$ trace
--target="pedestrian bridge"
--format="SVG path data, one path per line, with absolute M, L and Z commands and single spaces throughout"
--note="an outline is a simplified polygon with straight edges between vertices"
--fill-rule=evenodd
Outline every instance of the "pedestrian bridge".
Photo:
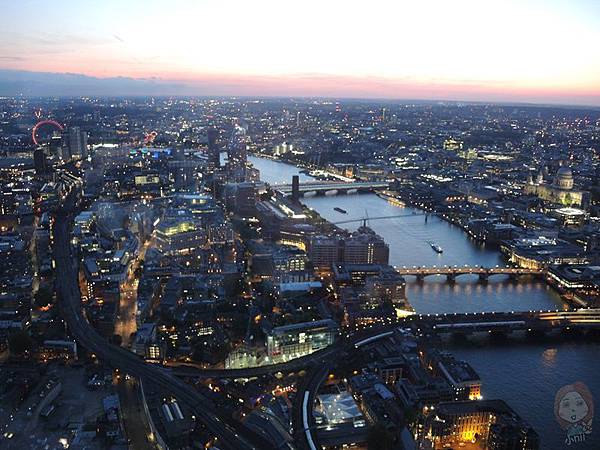
M 369 192 L 378 189 L 386 189 L 390 187 L 388 182 L 337 182 L 324 181 L 322 182 L 315 182 L 299 183 L 299 195 L 303 196 L 316 195 L 336 195 L 341 193 L 345 193 L 349 194 L 359 192 Z M 273 190 L 279 191 L 283 194 L 288 195 L 292 195 L 292 184 L 277 184 L 271 186 Z
M 442 266 L 438 267 L 435 266 L 431 267 L 414 267 L 410 268 L 404 267 L 395 267 L 396 271 L 403 276 L 412 276 L 416 277 L 417 281 L 423 281 L 425 277 L 437 275 L 446 276 L 447 282 L 454 282 L 457 277 L 463 275 L 478 275 L 480 281 L 487 281 L 490 276 L 497 275 L 508 275 L 510 278 L 515 279 L 521 276 L 541 276 L 545 275 L 545 271 L 541 269 L 535 269 L 508 267 L 496 267 L 492 268 L 468 266 Z

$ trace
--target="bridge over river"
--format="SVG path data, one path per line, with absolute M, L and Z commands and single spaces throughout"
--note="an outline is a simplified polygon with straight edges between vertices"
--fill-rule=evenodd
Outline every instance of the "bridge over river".
M 438 267 L 435 266 L 431 267 L 414 267 L 410 268 L 404 267 L 395 267 L 396 271 L 403 276 L 414 276 L 419 281 L 423 281 L 425 277 L 430 276 L 439 275 L 446 276 L 448 282 L 454 282 L 457 276 L 466 275 L 478 275 L 480 281 L 487 281 L 490 276 L 497 275 L 506 275 L 513 279 L 523 276 L 544 276 L 546 272 L 542 269 L 517 268 L 513 267 L 496 267 L 492 268 L 465 266 L 442 266 Z
M 298 188 L 298 193 L 300 196 L 309 195 L 335 195 L 342 193 L 370 192 L 377 189 L 389 189 L 389 182 L 362 182 L 358 181 L 352 182 L 335 182 L 325 181 L 323 182 L 311 182 L 299 183 Z M 273 190 L 278 191 L 286 195 L 292 195 L 292 184 L 276 184 L 271 186 Z

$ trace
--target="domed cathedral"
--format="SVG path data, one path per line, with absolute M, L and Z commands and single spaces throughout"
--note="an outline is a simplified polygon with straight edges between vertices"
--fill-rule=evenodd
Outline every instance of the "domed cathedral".
M 547 182 L 548 176 L 547 168 L 541 169 L 534 181 L 530 174 L 525 190 L 526 193 L 536 195 L 541 199 L 554 204 L 584 208 L 589 204 L 589 192 L 574 189 L 574 182 L 572 170 L 567 165 L 561 165 L 551 182 Z

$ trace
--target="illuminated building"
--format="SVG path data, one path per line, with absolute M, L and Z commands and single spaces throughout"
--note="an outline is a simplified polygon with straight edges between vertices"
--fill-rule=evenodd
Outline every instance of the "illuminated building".
M 337 324 L 330 319 L 316 321 L 299 323 L 273 328 L 267 337 L 267 353 L 270 358 L 281 358 L 284 360 L 295 358 L 307 355 L 330 345 L 334 342 L 338 332 Z
M 158 174 L 145 174 L 143 175 L 136 175 L 134 178 L 134 182 L 136 186 L 160 185 L 160 178 Z
M 431 419 L 428 434 L 435 444 L 435 448 L 441 448 L 445 445 L 454 444 L 462 442 L 477 442 L 485 448 L 502 449 L 506 448 L 524 450 L 535 450 L 539 448 L 539 439 L 536 432 L 511 409 L 503 400 L 490 400 L 488 401 L 472 401 L 441 403 L 430 411 L 428 415 Z M 507 423 L 512 422 L 511 434 L 516 434 L 528 436 L 521 440 L 518 447 L 504 447 L 498 446 L 503 439 L 507 440 L 508 433 L 502 433 L 495 424 Z
M 571 207 L 563 207 L 550 211 L 549 215 L 555 218 L 559 221 L 560 225 L 564 227 L 579 227 L 583 225 L 587 219 L 588 215 L 586 212 L 580 209 Z
M 510 262 L 522 268 L 535 269 L 541 269 L 556 264 L 584 264 L 590 261 L 581 247 L 575 245 L 559 239 L 542 236 L 531 238 L 521 238 L 503 242 L 500 247 L 501 251 L 505 254 Z
M 166 342 L 157 342 L 156 323 L 144 323 L 137 329 L 135 339 L 132 348 L 133 352 L 143 357 L 148 360 L 157 361 L 164 359 L 166 350 Z
M 460 140 L 450 138 L 444 141 L 443 146 L 444 150 L 454 151 L 458 151 L 463 149 L 463 142 Z
M 600 288 L 600 267 L 596 266 L 582 265 L 555 265 L 548 268 L 548 278 L 549 282 L 558 286 L 563 289 L 580 289 L 598 292 Z
M 75 341 L 59 340 L 45 340 L 42 345 L 37 348 L 37 359 L 45 361 L 55 360 L 72 361 L 77 360 L 77 345 Z
M 247 151 L 247 137 L 245 128 L 240 126 L 236 126 L 230 140 L 227 151 L 228 157 L 226 168 L 229 180 L 235 182 L 240 182 L 249 181 L 248 176 Z
M 538 176 L 535 183 L 530 175 L 528 182 L 525 187 L 525 193 L 537 195 L 541 199 L 556 204 L 567 206 L 582 207 L 586 207 L 589 202 L 589 192 L 574 189 L 574 184 L 573 175 L 571 169 L 566 166 L 561 166 L 556 175 L 551 183 L 545 182 L 542 171 Z
M 430 368 L 434 376 L 439 376 L 445 379 L 452 388 L 454 392 L 454 396 L 453 400 L 457 401 L 466 400 L 477 400 L 481 399 L 481 380 L 475 370 L 465 361 L 456 360 L 453 356 L 445 352 L 434 351 L 428 351 L 423 355 L 425 365 Z
M 188 216 L 180 217 L 168 217 L 160 222 L 154 232 L 157 247 L 163 254 L 186 254 L 202 247 L 206 244 L 206 233 L 195 220 Z

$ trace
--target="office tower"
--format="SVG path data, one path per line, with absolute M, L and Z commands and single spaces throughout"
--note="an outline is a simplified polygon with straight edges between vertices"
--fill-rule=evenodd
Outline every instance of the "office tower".
M 36 174 L 40 175 L 45 173 L 47 169 L 47 165 L 46 156 L 44 152 L 43 148 L 39 147 L 34 152 L 34 166 Z
M 75 126 L 68 129 L 68 138 L 69 156 L 79 158 L 87 158 L 87 133 L 79 128 Z
M 227 169 L 229 181 L 240 182 L 247 181 L 247 149 L 246 142 L 247 140 L 246 131 L 243 127 L 236 125 L 230 140 L 227 151 L 228 157 Z
M 213 170 L 220 167 L 220 153 L 219 148 L 217 144 L 217 140 L 218 134 L 217 130 L 213 128 L 209 128 L 207 131 L 208 149 L 208 159 L 209 169 Z
M 300 196 L 299 189 L 299 176 L 297 175 L 293 175 L 292 178 L 292 200 L 294 201 L 298 201 Z
M 254 217 L 256 214 L 256 201 L 257 193 L 255 184 L 250 182 L 245 182 L 243 183 L 237 183 L 235 190 L 235 205 L 234 209 L 235 213 L 241 217 Z

